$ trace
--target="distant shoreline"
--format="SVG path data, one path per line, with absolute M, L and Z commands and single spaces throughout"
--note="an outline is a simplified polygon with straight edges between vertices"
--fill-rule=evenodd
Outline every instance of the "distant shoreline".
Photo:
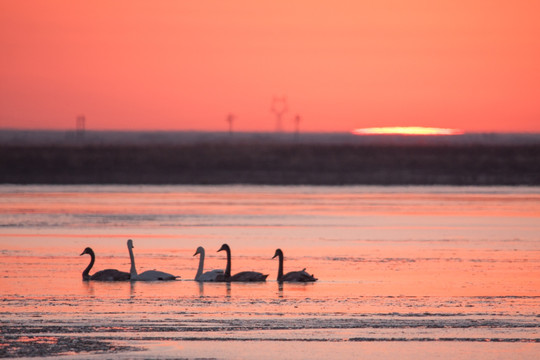
M 214 142 L 204 143 L 133 145 L 83 145 L 12 145 L 0 144 L 0 183 L 7 184 L 146 184 L 153 185 L 166 184 L 207 185 L 230 184 L 291 185 L 473 185 L 484 186 L 507 185 L 540 185 L 540 144 L 483 145 L 451 144 L 436 145 L 432 144 L 309 144 L 254 142 Z
M 190 131 L 99 131 L 89 130 L 79 133 L 73 130 L 16 130 L 0 129 L 0 145 L 21 146 L 43 146 L 47 145 L 56 146 L 101 146 L 105 145 L 116 146 L 133 146 L 164 145 L 168 146 L 194 144 L 277 144 L 331 145 L 533 145 L 540 144 L 540 133 L 469 133 L 450 136 L 394 135 L 355 135 L 349 132 L 332 132 L 328 133 L 314 132 L 302 132 L 298 133 L 282 132 L 256 132 Z

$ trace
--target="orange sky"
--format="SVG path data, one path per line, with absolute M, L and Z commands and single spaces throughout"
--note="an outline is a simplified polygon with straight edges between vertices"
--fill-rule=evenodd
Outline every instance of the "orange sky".
M 144 1 L 0 0 L 0 128 L 72 129 L 78 114 L 85 114 L 88 129 L 154 130 L 227 130 L 226 116 L 230 111 L 236 115 L 234 126 L 239 131 L 274 131 L 276 118 L 270 111 L 272 97 L 286 95 L 290 107 L 283 120 L 284 131 L 293 131 L 295 114 L 302 116 L 300 127 L 305 131 L 348 131 L 359 127 L 414 126 L 457 128 L 472 131 L 540 132 L 540 1 L 459 0 L 297 1 Z

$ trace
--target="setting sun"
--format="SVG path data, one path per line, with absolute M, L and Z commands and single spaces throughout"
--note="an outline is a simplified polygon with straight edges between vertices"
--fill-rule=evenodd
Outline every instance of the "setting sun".
M 462 130 L 458 129 L 441 128 L 425 127 L 421 127 L 414 126 L 410 127 L 380 127 L 368 128 L 356 129 L 352 131 L 353 134 L 358 135 L 460 135 L 464 133 Z

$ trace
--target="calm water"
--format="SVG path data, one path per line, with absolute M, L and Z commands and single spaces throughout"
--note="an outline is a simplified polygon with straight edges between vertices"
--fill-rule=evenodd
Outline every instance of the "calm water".
M 68 358 L 108 355 L 117 358 L 175 357 L 246 358 L 359 358 L 416 358 L 420 355 L 445 358 L 535 358 L 540 350 L 540 188 L 410 187 L 96 186 L 5 186 L 0 186 L 0 355 L 33 355 L 23 350 L 34 347 L 40 356 L 62 353 Z M 130 271 L 126 239 L 133 238 L 138 271 L 157 269 L 181 276 L 180 281 L 156 283 L 115 283 L 83 282 L 80 277 L 90 258 L 79 255 L 87 245 L 95 249 L 97 260 L 92 272 L 108 268 Z M 193 281 L 199 258 L 193 256 L 198 245 L 206 248 L 205 269 L 225 268 L 225 254 L 215 252 L 224 242 L 232 247 L 233 273 L 253 269 L 270 275 L 266 284 L 199 284 Z M 315 284 L 277 284 L 277 261 L 270 259 L 278 247 L 285 252 L 285 271 L 305 269 L 320 279 Z

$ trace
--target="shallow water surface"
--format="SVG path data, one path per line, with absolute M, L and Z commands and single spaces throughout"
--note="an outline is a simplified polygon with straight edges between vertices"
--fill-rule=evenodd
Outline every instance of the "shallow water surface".
M 377 358 L 435 354 L 442 358 L 505 358 L 510 352 L 521 358 L 534 358 L 540 349 L 540 188 L 528 187 L 340 187 L 188 186 L 5 186 L 0 186 L 0 356 L 63 356 L 74 358 L 104 355 L 117 358 L 177 357 L 238 358 L 330 358 L 358 358 L 359 354 Z M 129 272 L 130 262 L 125 240 L 133 238 L 138 272 L 156 268 L 181 277 L 173 282 L 128 282 L 106 283 L 82 281 L 81 274 L 89 261 L 88 255 L 78 256 L 86 246 L 92 247 L 97 255 L 93 272 L 111 267 Z M 205 269 L 225 268 L 225 254 L 216 252 L 223 242 L 232 246 L 233 272 L 252 269 L 270 275 L 265 283 L 253 284 L 198 283 L 193 281 L 199 259 L 193 255 L 198 245 L 206 248 Z M 277 247 L 285 252 L 285 272 L 305 268 L 319 279 L 315 284 L 277 284 L 277 260 L 271 259 Z

